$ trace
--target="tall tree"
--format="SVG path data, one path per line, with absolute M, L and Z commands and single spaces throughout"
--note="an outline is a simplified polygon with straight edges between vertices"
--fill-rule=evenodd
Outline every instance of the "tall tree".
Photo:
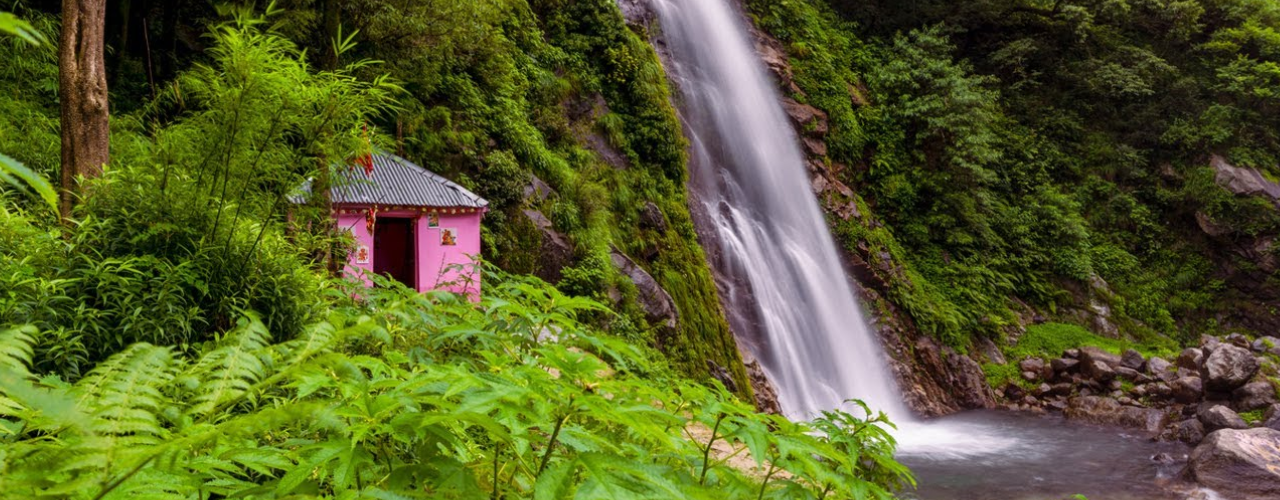
M 77 187 L 75 183 L 78 175 L 93 177 L 100 175 L 109 158 L 109 117 L 107 85 L 104 58 L 104 39 L 106 0 L 62 0 L 63 14 L 59 48 L 59 95 L 61 110 L 61 214 L 64 219 L 68 218 Z

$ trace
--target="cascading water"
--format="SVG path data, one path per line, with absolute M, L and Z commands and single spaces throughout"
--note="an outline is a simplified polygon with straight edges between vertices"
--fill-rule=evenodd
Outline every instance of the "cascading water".
M 1056 498 L 1075 491 L 1130 492 L 1133 499 L 1165 498 L 1160 484 L 1169 472 L 1152 466 L 1147 455 L 1163 449 L 1142 439 L 1030 417 L 988 413 L 973 413 L 930 422 L 916 421 L 903 405 L 876 340 L 872 337 L 809 183 L 798 142 L 749 37 L 744 16 L 727 0 L 649 0 L 658 14 L 669 54 L 668 69 L 680 88 L 682 117 L 692 144 L 693 211 L 729 309 L 730 320 L 740 340 L 759 358 L 778 390 L 781 407 L 789 417 L 803 419 L 855 397 L 890 415 L 898 425 L 899 457 L 929 475 L 921 478 L 923 497 L 944 499 L 982 497 L 996 491 L 1004 498 Z M 1060 456 L 1090 465 L 1075 471 L 1061 467 Z M 1134 477 L 1153 477 L 1153 484 L 1135 484 Z
M 679 81 L 685 119 L 693 145 L 694 181 L 710 222 L 715 226 L 723 257 L 721 272 L 748 286 L 755 305 L 758 336 L 755 351 L 778 390 L 783 412 L 794 418 L 807 418 L 822 410 L 840 407 L 843 400 L 857 397 L 899 419 L 909 418 L 849 283 L 823 215 L 812 194 L 798 142 L 746 31 L 741 14 L 724 0 L 653 0 L 672 53 L 673 74 Z

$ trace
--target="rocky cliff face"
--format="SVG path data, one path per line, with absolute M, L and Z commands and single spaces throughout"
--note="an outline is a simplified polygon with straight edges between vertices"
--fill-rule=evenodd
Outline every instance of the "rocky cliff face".
M 874 255 L 864 244 L 857 251 L 845 253 L 846 275 L 855 285 L 880 339 L 907 404 L 922 415 L 938 415 L 968 408 L 992 407 L 995 398 L 986 382 L 978 361 L 924 335 L 898 307 L 883 297 L 890 279 L 907 280 L 900 267 L 886 254 Z M 780 44 L 759 30 L 751 28 L 756 50 L 778 84 L 783 106 L 799 136 L 814 194 L 829 217 L 875 226 L 881 223 L 858 210 L 854 190 L 840 180 L 846 166 L 828 159 L 825 136 L 829 128 L 826 113 L 790 97 L 804 93 L 793 80 L 790 66 Z M 732 305 L 750 302 L 749 288 L 720 274 L 717 285 L 729 316 L 728 320 L 746 360 L 752 359 L 752 339 L 757 338 L 758 321 L 749 309 Z M 648 0 L 617 0 L 620 7 L 632 28 L 647 34 L 665 65 L 670 68 L 668 51 Z M 695 180 L 691 186 L 690 206 L 700 238 L 713 270 L 720 267 L 723 258 L 715 252 L 716 231 L 709 225 L 701 203 L 696 199 L 699 190 Z M 776 402 L 767 396 L 774 393 L 761 373 L 751 377 L 759 408 L 776 409 Z M 850 86 L 850 100 L 857 105 L 866 105 L 865 91 Z M 1000 352 L 993 347 L 989 352 L 998 357 Z

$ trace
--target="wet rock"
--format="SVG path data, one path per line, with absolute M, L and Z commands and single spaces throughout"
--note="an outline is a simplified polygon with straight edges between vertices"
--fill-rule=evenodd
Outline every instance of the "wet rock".
M 1113 368 L 1105 362 L 1100 360 L 1083 361 L 1083 373 L 1089 378 L 1101 383 L 1105 383 L 1109 382 L 1115 378 L 1116 374 Z
M 1221 429 L 1245 429 L 1249 427 L 1247 423 L 1236 413 L 1226 406 L 1218 404 L 1207 408 L 1201 408 L 1197 413 L 1197 417 L 1204 426 L 1207 432 L 1212 432 Z
M 1221 345 L 1222 345 L 1221 339 L 1217 337 L 1209 335 L 1202 335 L 1200 341 L 1200 346 L 1206 357 Z
M 1146 363 L 1146 359 L 1138 352 L 1132 349 L 1128 349 L 1123 352 L 1119 365 L 1121 367 L 1127 368 L 1139 372 L 1144 370 Z
M 1215 181 L 1218 185 L 1231 192 L 1238 195 L 1260 195 L 1268 197 L 1274 200 L 1280 200 L 1280 184 L 1267 179 L 1260 171 L 1254 168 L 1243 168 L 1230 165 L 1225 158 L 1219 155 L 1211 155 L 1210 167 L 1215 171 Z
M 1153 357 L 1147 361 L 1146 369 L 1146 373 L 1156 378 L 1167 382 L 1171 381 L 1175 378 L 1172 369 L 1173 365 L 1162 358 L 1158 357 Z
M 1237 500 L 1273 500 L 1280 497 L 1280 432 L 1266 427 L 1244 430 L 1228 429 L 1210 433 L 1192 452 L 1185 470 L 1188 477 L 1203 486 L 1213 489 L 1226 498 Z
M 1203 390 L 1201 378 L 1189 376 L 1176 379 L 1171 385 L 1172 393 L 1175 401 L 1184 404 L 1192 404 L 1198 402 L 1203 396 Z
M 988 363 L 998 364 L 1002 365 L 1008 363 L 1000 350 L 991 340 L 984 337 L 978 337 L 974 343 L 977 350 Z M 856 211 L 856 203 L 854 206 Z
M 547 282 L 556 283 L 561 279 L 563 269 L 571 264 L 573 260 L 573 248 L 566 235 L 554 229 L 552 222 L 540 212 L 535 210 L 524 210 L 523 213 L 530 223 L 541 233 L 540 254 L 534 274 Z
M 1057 383 L 1051 385 L 1051 391 L 1053 395 L 1058 396 L 1067 396 L 1071 394 L 1074 388 L 1074 386 L 1070 383 Z
M 705 359 L 710 374 L 725 387 L 728 391 L 737 393 L 738 389 L 737 384 L 728 370 L 715 361 L 710 359 Z
M 1006 386 L 1003 391 L 1004 397 L 1010 401 L 1019 401 L 1026 395 L 1026 391 L 1021 386 L 1011 383 Z
M 679 316 L 673 300 L 666 290 L 662 288 L 650 274 L 625 255 L 616 249 L 611 249 L 610 257 L 613 265 L 624 275 L 631 279 L 638 291 L 638 299 L 647 319 L 651 323 L 673 330 L 678 326 Z
M 652 202 L 646 202 L 644 206 L 640 211 L 640 216 L 639 221 L 642 228 L 653 230 L 661 234 L 665 234 L 668 228 L 666 220 L 664 215 L 657 205 Z
M 1052 393 L 1052 386 L 1046 383 L 1042 383 L 1033 390 L 1033 395 L 1037 397 L 1043 397 Z
M 1236 411 L 1243 412 L 1266 408 L 1276 402 L 1276 391 L 1270 382 L 1261 381 L 1246 384 L 1232 391 L 1232 406 Z
M 1250 348 L 1250 340 L 1242 334 L 1238 333 L 1231 333 L 1225 337 L 1224 342 L 1242 348 L 1246 349 Z
M 1122 405 L 1114 398 L 1094 396 L 1071 397 L 1067 403 L 1067 407 L 1064 412 L 1067 418 L 1108 425 L 1117 425 L 1145 430 L 1154 434 L 1160 431 L 1164 426 L 1166 419 L 1165 414 L 1159 410 Z
M 1027 380 L 1034 380 L 1042 378 L 1046 379 L 1051 378 L 1053 371 L 1043 359 L 1033 357 L 1024 359 L 1019 362 L 1019 369 L 1025 372 L 1030 372 L 1034 374 L 1034 378 Z
M 1265 336 L 1257 339 L 1251 343 L 1251 349 L 1256 352 L 1268 352 L 1275 348 L 1280 348 L 1280 339 L 1270 336 Z
M 1193 418 L 1181 422 L 1175 427 L 1174 436 L 1179 440 L 1193 446 L 1197 444 L 1203 440 L 1205 433 L 1205 429 L 1202 423 L 1197 419 Z
M 1147 383 L 1151 381 L 1150 377 L 1134 369 L 1128 367 L 1122 366 L 1115 369 L 1116 375 L 1121 378 L 1136 383 Z
M 753 389 L 755 400 L 755 404 L 758 411 L 766 413 L 777 414 L 782 414 L 776 390 L 774 386 L 763 369 L 758 360 L 752 359 L 744 364 L 748 377 Z
M 1121 356 L 1106 351 L 1100 348 L 1092 346 L 1080 347 L 1080 351 L 1079 358 L 1086 369 L 1092 362 L 1096 361 L 1101 362 L 1113 369 L 1120 366 Z
M 1204 354 L 1202 350 L 1198 348 L 1185 348 L 1179 355 L 1175 363 L 1177 367 L 1193 371 L 1198 371 L 1204 358 Z
M 1202 376 L 1206 391 L 1229 392 L 1241 386 L 1249 380 L 1259 370 L 1259 363 L 1252 353 L 1245 349 L 1229 344 L 1224 344 L 1214 350 L 1206 359 L 1202 368 Z
M 971 358 L 953 351 L 947 348 L 946 362 L 948 379 L 946 382 L 952 390 L 956 402 L 964 408 L 982 408 L 989 407 L 994 405 L 991 389 L 979 364 Z
M 1280 431 L 1280 404 L 1272 404 L 1264 414 L 1262 425 L 1260 426 Z
M 1068 358 L 1059 358 L 1051 361 L 1050 364 L 1054 372 L 1061 374 L 1073 371 L 1079 364 L 1079 360 Z
M 826 113 L 817 108 L 806 104 L 800 103 L 792 99 L 784 98 L 782 101 L 784 110 L 795 125 L 797 125 L 798 132 L 819 137 L 826 134 L 828 130 L 828 119 Z
M 529 184 L 524 187 L 523 194 L 524 201 L 540 201 L 544 200 L 548 197 L 555 194 L 554 189 L 550 187 L 547 183 L 536 176 L 531 176 Z

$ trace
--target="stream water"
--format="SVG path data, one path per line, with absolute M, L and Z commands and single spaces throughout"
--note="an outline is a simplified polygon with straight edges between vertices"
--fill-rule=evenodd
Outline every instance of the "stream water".
M 774 85 L 752 45 L 744 16 L 731 0 L 650 0 L 659 17 L 670 73 L 679 90 L 681 115 L 691 142 L 691 182 L 700 239 L 708 251 L 738 341 L 758 359 L 777 389 L 783 413 L 802 420 L 820 411 L 843 406 L 846 399 L 858 397 L 899 424 L 900 458 L 916 472 L 921 487 L 911 494 L 922 500 L 1003 499 L 1007 500 L 1060 499 L 1080 492 L 1094 500 L 1162 500 L 1170 497 L 1162 486 L 1180 465 L 1152 463 L 1151 456 L 1163 452 L 1180 457 L 1187 452 L 1183 446 L 1159 444 L 1117 430 L 1076 425 L 1050 417 L 1030 417 L 998 412 L 972 412 L 931 421 L 918 421 L 905 407 L 876 338 L 868 327 L 814 194 L 796 135 L 783 111 Z
M 1057 416 L 1041 416 L 1000 411 L 971 411 L 923 423 L 910 422 L 900 426 L 898 458 L 915 473 L 919 485 L 918 490 L 903 492 L 903 497 L 921 500 L 1062 500 L 1081 493 L 1091 500 L 1181 500 L 1189 497 L 1214 498 L 1206 492 L 1196 492 L 1177 478 L 1190 449 L 1178 442 L 1154 442 L 1142 433 L 1120 428 L 1096 426 L 1069 421 Z

